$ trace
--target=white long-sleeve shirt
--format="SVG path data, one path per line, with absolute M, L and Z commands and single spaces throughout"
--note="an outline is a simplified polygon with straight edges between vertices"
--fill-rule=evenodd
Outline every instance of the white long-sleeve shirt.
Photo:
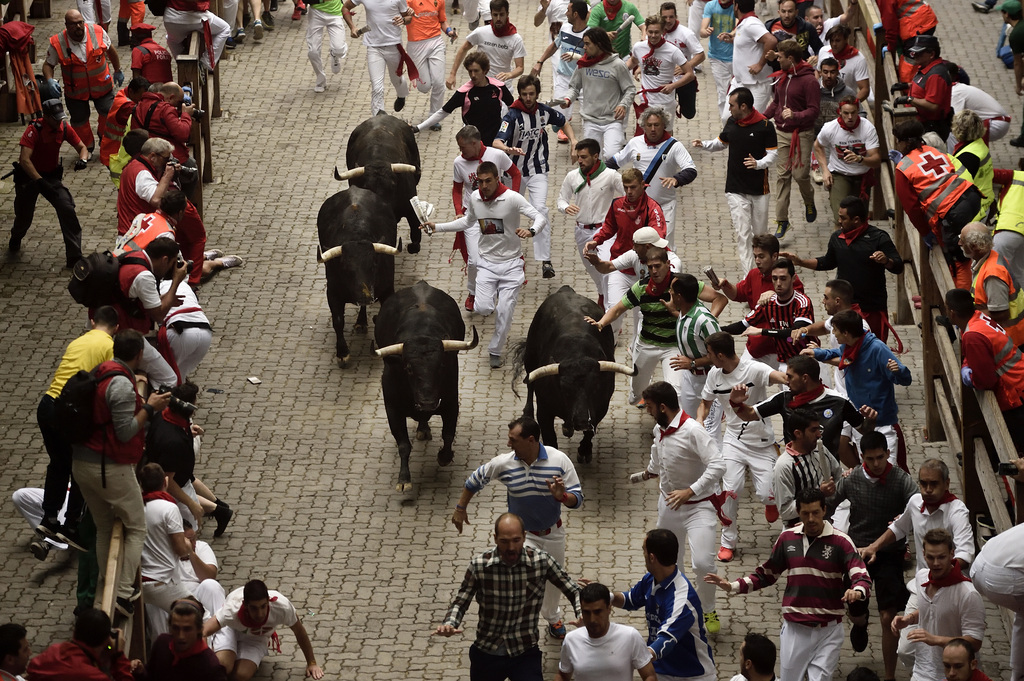
M 931 598 L 927 596 L 925 584 L 929 579 L 929 569 L 918 569 L 911 589 L 917 593 L 919 618 L 918 623 L 909 627 L 908 631 L 919 628 L 933 635 L 958 637 L 967 636 L 983 642 L 986 628 L 985 609 L 983 599 L 971 582 L 961 582 L 951 586 L 939 588 Z M 929 681 L 945 678 L 941 646 L 933 646 L 920 641 L 909 643 L 914 659 L 911 681 Z
M 692 489 L 693 494 L 692 501 L 697 501 L 719 492 L 720 482 L 726 470 L 726 464 L 719 451 L 717 444 L 700 423 L 681 410 L 665 430 L 656 424 L 653 430 L 654 440 L 651 449 L 651 459 L 647 470 L 651 474 L 659 476 L 659 487 L 662 494 L 667 495 L 676 490 Z
M 585 183 L 582 173 L 578 167 L 568 173 L 563 181 L 557 202 L 557 209 L 564 214 L 570 205 L 577 205 L 581 210 L 574 218 L 580 225 L 602 225 L 614 199 L 625 194 L 620 174 L 609 168 L 603 171 L 593 179 L 589 185 Z
M 678 140 L 666 154 L 659 168 L 649 180 L 646 193 L 661 205 L 676 199 L 676 187 L 667 188 L 662 185 L 661 179 L 672 177 L 684 169 L 692 169 L 696 172 L 696 167 L 682 140 Z M 649 144 L 644 134 L 631 138 L 613 159 L 619 168 L 631 165 L 646 175 L 647 169 L 654 163 L 665 142 Z
M 974 536 L 968 509 L 962 501 L 957 499 L 941 504 L 933 513 L 923 507 L 923 496 L 919 493 L 912 496 L 908 502 L 905 510 L 889 527 L 898 540 L 906 538 L 911 532 L 916 536 L 917 570 L 928 568 L 924 558 L 922 538 L 929 529 L 944 528 L 952 534 L 954 542 L 954 557 L 969 563 L 974 562 L 975 552 Z
M 443 232 L 463 231 L 475 224 L 480 228 L 479 248 L 480 256 L 490 262 L 497 263 L 504 262 L 520 257 L 522 253 L 520 237 L 515 232 L 520 228 L 521 214 L 532 220 L 532 229 L 536 234 L 547 225 L 546 219 L 520 194 L 509 189 L 490 201 L 485 201 L 481 198 L 479 190 L 473 191 L 468 204 L 466 214 L 455 221 L 436 224 L 436 231 Z

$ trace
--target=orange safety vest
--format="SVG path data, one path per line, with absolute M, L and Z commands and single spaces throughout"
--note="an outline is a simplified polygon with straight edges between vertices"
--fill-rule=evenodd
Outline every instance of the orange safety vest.
M 1004 329 L 981 312 L 976 312 L 969 321 L 964 332 L 977 332 L 984 336 L 990 344 L 998 378 L 998 383 L 994 391 L 1001 411 L 1006 411 L 1024 404 L 1024 356 L 1007 334 Z
M 155 212 L 147 214 L 140 214 L 136 216 L 127 232 L 118 238 L 113 255 L 118 256 L 126 252 L 141 251 L 156 238 L 169 235 L 174 239 L 175 233 L 175 225 L 170 222 L 165 215 L 159 212 Z
M 971 283 L 971 292 L 974 297 L 976 307 L 982 308 L 987 307 L 988 297 L 983 283 L 993 276 L 1006 283 L 1008 287 L 1008 295 L 1010 319 L 1004 329 L 1016 346 L 1024 345 L 1024 299 L 1024 295 L 1019 284 L 1008 268 L 1005 260 L 996 250 L 991 250 L 989 256 L 985 259 Z
M 896 13 L 899 23 L 900 38 L 902 42 L 914 36 L 921 34 L 930 29 L 936 27 L 938 23 L 937 18 L 933 10 L 925 0 L 897 0 L 896 7 Z
M 116 123 L 117 112 L 125 105 L 135 105 L 127 96 L 127 89 L 123 88 L 115 93 L 112 105 L 107 114 L 100 144 L 101 152 L 101 162 L 105 165 L 109 165 L 109 157 L 118 153 L 127 125 Z
M 898 163 L 897 168 L 911 184 L 929 221 L 930 226 L 935 230 L 940 230 L 941 219 L 973 184 L 959 176 L 949 157 L 944 153 L 927 145 L 911 151 Z
M 106 59 L 106 49 L 103 43 L 103 30 L 99 25 L 86 23 L 86 61 L 84 62 L 72 52 L 66 30 L 50 37 L 50 42 L 56 52 L 62 71 L 65 95 L 68 99 L 79 100 L 97 99 L 107 95 L 114 88 Z

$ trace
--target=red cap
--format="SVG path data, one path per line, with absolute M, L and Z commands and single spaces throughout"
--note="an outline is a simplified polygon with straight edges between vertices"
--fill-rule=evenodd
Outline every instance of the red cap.
M 150 32 L 154 31 L 157 27 L 143 23 L 139 23 L 141 24 L 136 24 L 131 27 L 131 31 L 134 32 L 138 31 L 141 32 Z

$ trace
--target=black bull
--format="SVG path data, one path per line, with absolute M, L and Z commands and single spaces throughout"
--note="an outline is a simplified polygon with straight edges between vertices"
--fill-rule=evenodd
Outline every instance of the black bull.
M 429 420 L 434 414 L 442 417 L 442 445 L 437 455 L 438 465 L 447 466 L 453 459 L 452 445 L 456 430 L 458 414 L 458 372 L 457 351 L 475 348 L 479 340 L 474 327 L 472 342 L 465 341 L 465 327 L 458 304 L 447 294 L 421 280 L 410 288 L 399 290 L 381 306 L 375 325 L 376 354 L 384 359 L 382 378 L 383 397 L 390 430 L 397 443 L 401 463 L 397 490 L 407 492 L 412 488 L 409 466 L 411 444 L 407 428 L 407 419 L 412 418 L 418 422 L 417 440 L 431 440 Z
M 607 413 L 614 386 L 614 373 L 634 375 L 636 370 L 614 362 L 614 336 L 609 326 L 601 330 L 585 321 L 585 315 L 598 320 L 604 312 L 594 301 L 579 295 L 569 286 L 564 286 L 547 298 L 538 309 L 530 326 L 526 341 L 517 348 L 515 377 L 525 369 L 528 391 L 524 414 L 533 417 L 535 395 L 537 400 L 537 417 L 541 430 L 542 442 L 552 447 L 558 447 L 553 421 L 557 416 L 563 420 L 563 432 L 568 438 L 576 430 L 585 434 L 578 448 L 578 460 L 584 464 L 592 460 L 592 440 L 597 426 Z
M 394 292 L 394 259 L 401 246 L 396 247 L 397 224 L 389 204 L 372 192 L 354 187 L 329 197 L 321 207 L 317 220 L 319 243 L 317 259 L 325 264 L 327 283 L 327 295 L 337 339 L 336 354 L 340 365 L 344 365 L 349 359 L 349 349 L 344 337 L 344 312 L 346 303 L 360 306 L 354 330 L 365 334 L 367 328 L 366 306 L 375 300 L 386 301 Z
M 376 193 L 391 205 L 396 219 L 406 218 L 410 227 L 410 239 L 407 247 L 408 253 L 417 253 L 420 249 L 421 234 L 420 221 L 410 202 L 417 192 L 417 185 L 420 179 L 420 157 L 415 137 L 409 124 L 392 116 L 381 113 L 360 123 L 350 135 L 346 149 L 346 163 L 348 170 L 341 174 L 335 169 L 335 179 L 349 181 L 350 185 L 367 189 Z

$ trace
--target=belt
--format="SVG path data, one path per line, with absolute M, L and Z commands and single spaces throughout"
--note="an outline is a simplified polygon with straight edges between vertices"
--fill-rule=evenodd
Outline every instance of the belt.
M 554 526 L 544 530 L 540 531 L 527 531 L 536 536 L 546 536 L 550 534 L 554 529 L 561 527 L 563 523 L 560 518 Z
M 792 622 L 792 624 L 796 624 L 807 627 L 812 628 L 823 628 L 834 625 L 840 622 L 836 620 L 831 620 L 826 622 Z
M 142 575 L 141 580 L 144 583 L 153 583 L 158 585 L 162 585 L 163 583 L 164 582 L 159 582 L 156 580 Z
M 576 223 L 577 226 L 583 229 L 590 230 L 594 230 L 598 229 L 601 225 L 601 223 L 589 224 L 584 224 L 577 222 Z

